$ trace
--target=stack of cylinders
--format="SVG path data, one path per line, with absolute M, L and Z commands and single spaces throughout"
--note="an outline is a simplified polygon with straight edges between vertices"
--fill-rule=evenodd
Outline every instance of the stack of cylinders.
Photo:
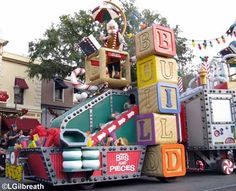
M 100 151 L 96 148 L 90 147 L 86 147 L 88 148 L 83 148 L 82 151 L 82 168 L 85 169 L 89 169 L 96 170 L 100 168 Z
M 82 167 L 82 153 L 80 148 L 67 148 L 69 149 L 64 149 L 63 153 L 62 151 L 63 161 L 63 171 L 68 172 L 74 172 L 81 171 Z

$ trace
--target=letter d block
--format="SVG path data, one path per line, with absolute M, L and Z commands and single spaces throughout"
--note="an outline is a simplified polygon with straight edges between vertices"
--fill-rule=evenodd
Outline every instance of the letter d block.
M 180 108 L 179 93 L 178 86 L 174 84 L 159 82 L 159 83 L 154 85 L 143 88 L 138 89 L 139 95 L 139 110 L 140 114 L 155 113 L 165 113 L 176 114 L 180 112 Z
M 141 60 L 138 60 L 137 65 L 137 77 L 138 87 L 140 88 L 151 85 L 155 84 L 158 82 L 165 82 L 177 84 L 178 80 L 178 74 L 177 76 L 178 66 L 175 60 L 176 59 L 164 58 L 153 55 L 148 57 Z
M 137 136 L 137 144 L 140 145 L 152 145 L 170 143 L 177 143 L 177 133 L 178 135 L 177 129 L 176 116 L 174 115 L 167 115 L 152 113 L 149 114 L 139 115 L 136 120 Z
M 174 33 L 172 29 L 158 25 L 154 25 L 151 27 L 149 27 L 137 34 L 135 37 L 136 55 L 138 59 L 141 59 L 154 54 L 167 57 L 171 57 L 175 56 L 176 52 L 176 48 L 175 41 Z
M 174 177 L 183 176 L 186 174 L 185 153 L 185 149 L 183 145 L 181 144 L 162 144 L 164 145 L 150 146 L 149 146 L 146 152 L 146 154 L 142 171 L 143 174 L 148 176 L 163 177 Z

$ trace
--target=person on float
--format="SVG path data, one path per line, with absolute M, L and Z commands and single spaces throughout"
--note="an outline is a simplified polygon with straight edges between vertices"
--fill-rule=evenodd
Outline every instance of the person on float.
M 101 38 L 104 42 L 104 47 L 121 51 L 123 51 L 123 49 L 126 44 L 125 40 L 121 33 L 119 32 L 118 25 L 115 20 L 111 20 L 107 23 L 106 28 L 108 34 L 107 36 L 101 35 Z M 120 64 L 120 59 L 116 58 L 107 58 L 107 67 L 110 79 L 111 78 L 120 79 L 121 77 L 120 73 L 121 69 Z M 112 76 L 113 72 L 113 67 L 115 72 L 114 76 Z

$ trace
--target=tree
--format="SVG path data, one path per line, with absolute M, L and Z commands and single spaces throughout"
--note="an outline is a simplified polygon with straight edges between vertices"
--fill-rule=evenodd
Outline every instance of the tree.
M 30 78 L 36 77 L 49 80 L 53 78 L 57 74 L 63 78 L 70 74 L 74 66 L 84 67 L 84 56 L 78 48 L 77 44 L 82 38 L 92 34 L 98 39 L 100 34 L 104 29 L 104 25 L 97 23 L 92 20 L 90 12 L 81 10 L 73 15 L 61 15 L 59 24 L 51 26 L 45 33 L 43 38 L 29 43 L 29 54 L 32 63 L 36 59 L 40 59 L 41 65 L 29 64 L 28 74 Z M 127 48 L 131 56 L 135 55 L 134 42 L 133 36 L 140 30 L 139 26 L 141 22 L 145 22 L 149 26 L 154 23 L 158 23 L 163 25 L 168 26 L 167 19 L 158 13 L 146 9 L 141 12 L 140 13 L 135 5 L 135 0 L 124 0 L 122 2 L 124 6 L 126 15 L 127 17 L 128 25 L 125 36 L 128 45 Z M 190 72 L 186 68 L 186 64 L 191 61 L 192 55 L 190 50 L 185 45 L 186 39 L 179 36 L 181 30 L 177 24 L 174 28 L 177 44 L 177 56 L 176 58 L 182 73 Z M 136 76 L 136 66 L 132 65 L 132 79 L 135 80 Z

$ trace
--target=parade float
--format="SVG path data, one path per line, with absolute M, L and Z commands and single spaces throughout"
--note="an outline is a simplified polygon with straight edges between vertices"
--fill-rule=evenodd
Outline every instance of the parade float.
M 178 66 L 175 59 L 176 49 L 174 33 L 172 29 L 160 25 L 154 24 L 135 35 L 137 78 L 137 88 L 127 89 L 131 82 L 130 71 L 130 57 L 128 52 L 105 47 L 98 46 L 92 37 L 81 39 L 80 46 L 86 57 L 85 63 L 86 77 L 85 85 L 76 83 L 76 77 L 81 72 L 76 69 L 72 75 L 73 85 L 79 89 L 88 89 L 92 87 L 96 90 L 98 86 L 105 83 L 106 87 L 97 92 L 86 95 L 83 100 L 68 111 L 53 120 L 50 127 L 36 126 L 29 139 L 20 139 L 15 147 L 8 150 L 6 165 L 6 177 L 20 181 L 27 179 L 54 186 L 73 185 L 78 184 L 90 187 L 99 182 L 133 179 L 145 176 L 156 177 L 162 180 L 186 175 L 186 170 L 202 171 L 207 170 L 219 170 L 225 174 L 230 174 L 234 171 L 235 144 L 235 91 L 227 89 L 218 89 L 223 83 L 227 83 L 228 78 L 223 78 L 216 69 L 212 71 L 212 79 L 206 77 L 206 70 L 202 69 L 197 77 L 200 83 L 194 89 L 191 85 L 180 97 L 178 86 Z M 107 71 L 107 64 L 112 59 L 119 60 L 121 65 L 120 76 L 113 78 L 116 74 L 109 75 Z M 110 1 L 103 5 L 108 9 L 114 9 L 124 17 L 126 17 L 119 7 Z M 223 65 L 222 61 L 212 63 L 219 64 Z

